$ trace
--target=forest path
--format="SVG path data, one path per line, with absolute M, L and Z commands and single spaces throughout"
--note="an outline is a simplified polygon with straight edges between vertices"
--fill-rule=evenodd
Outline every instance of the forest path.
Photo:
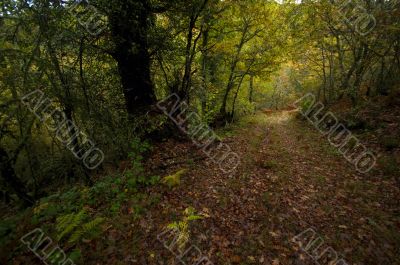
M 329 143 L 327 139 L 306 122 L 296 118 L 296 111 L 279 111 L 268 113 L 260 113 L 245 119 L 222 133 L 223 141 L 231 147 L 241 158 L 241 162 L 234 176 L 225 175 L 210 161 L 198 162 L 189 170 L 188 177 L 179 189 L 169 192 L 158 210 L 164 213 L 166 219 L 177 209 L 184 209 L 189 205 L 210 216 L 193 224 L 191 242 L 197 246 L 217 264 L 317 264 L 293 242 L 292 238 L 311 227 L 324 241 L 318 253 L 329 247 L 333 248 L 348 264 L 400 264 L 388 257 L 395 257 L 400 245 L 395 214 L 398 209 L 397 190 L 384 181 L 360 174 Z

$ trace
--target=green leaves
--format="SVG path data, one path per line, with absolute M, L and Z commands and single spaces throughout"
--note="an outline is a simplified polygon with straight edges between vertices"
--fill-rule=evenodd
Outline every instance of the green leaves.
M 104 218 L 98 217 L 94 219 L 94 220 L 89 222 L 82 225 L 80 229 L 76 230 L 71 236 L 69 240 L 69 243 L 74 243 L 81 239 L 86 235 L 91 237 L 96 236 L 98 231 L 99 225 L 103 223 L 104 222 Z
M 57 240 L 61 240 L 67 235 L 71 233 L 76 227 L 80 225 L 85 218 L 86 214 L 84 210 L 81 210 L 78 214 L 73 213 L 58 217 L 57 220 L 56 229 L 59 234 L 57 238 Z
M 93 238 L 97 236 L 99 232 L 99 228 L 100 224 L 104 222 L 104 218 L 100 217 L 96 217 L 93 221 L 87 221 L 88 217 L 85 211 L 86 210 L 82 210 L 78 213 L 73 213 L 61 216 L 57 218 L 56 229 L 58 233 L 57 240 L 60 241 L 65 238 L 69 236 L 68 243 L 74 245 L 80 242 L 84 237 L 89 238 Z

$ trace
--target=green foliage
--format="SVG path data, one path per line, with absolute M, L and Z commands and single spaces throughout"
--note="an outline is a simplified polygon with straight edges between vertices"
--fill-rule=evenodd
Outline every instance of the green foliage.
M 301 102 L 299 108 L 300 106 L 300 111 L 303 113 L 307 113 L 311 108 L 313 106 L 314 102 L 312 99 L 307 99 L 309 100 L 304 100 Z
M 81 260 L 82 255 L 81 251 L 78 249 L 74 249 L 69 255 L 68 257 L 73 261 L 76 263 L 77 263 L 80 258 Z
M 35 224 L 43 223 L 49 221 L 51 221 L 61 214 L 76 212 L 80 210 L 85 205 L 84 197 L 82 197 L 82 191 L 78 187 L 74 187 L 64 192 L 54 194 L 48 197 L 42 198 L 35 208 L 33 208 L 33 213 L 32 222 Z
M 93 238 L 97 237 L 100 231 L 101 231 L 98 226 L 104 222 L 104 218 L 98 217 L 95 218 L 95 219 L 86 223 L 81 226 L 81 228 L 76 230 L 71 236 L 68 242 L 70 243 L 74 243 L 84 237 Z
M 56 230 L 58 234 L 57 239 L 59 241 L 63 239 L 63 237 L 72 233 L 74 229 L 80 225 L 86 217 L 86 214 L 84 210 L 81 210 L 78 214 L 73 213 L 64 215 L 57 218 Z
M 140 190 L 146 187 L 158 184 L 160 178 L 157 176 L 146 176 L 143 163 L 145 153 L 151 150 L 150 144 L 146 141 L 142 141 L 138 138 L 135 138 L 131 145 L 131 151 L 128 156 L 131 160 L 131 167 L 124 171 L 122 175 L 117 175 L 113 177 L 109 176 L 97 181 L 91 188 L 82 190 L 81 193 L 83 201 L 94 207 L 98 207 L 102 205 L 110 210 L 109 213 L 114 214 L 112 215 L 118 214 L 122 206 L 127 203 L 131 203 L 135 209 L 135 214 L 136 216 L 143 211 L 140 205 L 141 201 L 141 197 Z
M 187 169 L 182 169 L 173 174 L 165 177 L 162 179 L 162 183 L 166 185 L 170 188 L 175 187 L 180 185 L 181 181 L 181 176 L 183 176 L 187 171 Z
M 143 174 L 144 170 L 143 165 L 143 154 L 151 150 L 151 146 L 149 142 L 146 140 L 142 141 L 139 137 L 135 137 L 131 143 L 131 150 L 128 155 L 132 160 L 131 165 L 132 163 L 132 169 L 135 174 L 140 175 L 138 174 Z
M 190 233 L 189 224 L 192 220 L 193 221 L 205 218 L 203 217 L 205 216 L 197 215 L 195 213 L 195 209 L 191 207 L 185 209 L 183 218 L 181 221 L 170 223 L 167 227 L 171 229 L 174 229 L 178 234 L 177 240 L 178 250 L 183 251 L 186 245 L 189 240 Z
M 151 150 L 151 146 L 148 141 L 142 141 L 138 138 L 135 138 L 131 144 L 131 150 L 128 157 L 132 159 L 131 164 L 131 168 L 124 173 L 127 178 L 127 188 L 131 190 L 136 190 L 140 187 L 144 187 L 154 185 L 159 182 L 159 176 L 146 176 L 144 172 L 144 168 L 143 163 L 144 158 L 143 155 Z
M 78 243 L 84 238 L 90 239 L 94 238 L 98 236 L 100 231 L 99 226 L 104 222 L 104 218 L 98 217 L 90 221 L 88 221 L 89 218 L 84 210 L 79 211 L 77 214 L 73 213 L 64 215 L 57 218 L 56 228 L 57 234 L 58 232 L 57 240 L 60 241 L 68 236 L 70 238 L 66 241 L 73 245 Z
M 4 245 L 11 239 L 15 236 L 15 230 L 17 225 L 16 221 L 11 219 L 7 220 L 2 220 L 4 219 L 0 220 L 0 246 L 2 246 Z
M 280 4 L 273 1 L 152 1 L 94 0 L 92 4 L 99 10 L 99 15 L 107 25 L 104 33 L 93 37 L 60 1 L 19 1 L 3 0 L 0 14 L 0 146 L 8 172 L 0 172 L 6 181 L 0 180 L 1 189 L 14 190 L 13 201 L 30 201 L 29 197 L 37 199 L 33 209 L 0 223 L 0 243 L 5 238 L 12 238 L 20 228 L 16 224 L 50 227 L 56 222 L 59 239 L 76 245 L 82 238 L 95 236 L 96 231 L 104 220 L 99 217 L 94 217 L 82 209 L 95 209 L 100 216 L 116 215 L 128 208 L 136 219 L 151 205 L 157 203 L 161 198 L 146 196 L 142 190 L 159 183 L 160 177 L 147 174 L 144 164 L 145 157 L 152 147 L 145 137 L 164 138 L 164 134 L 158 132 L 170 125 L 170 119 L 154 110 L 156 101 L 174 92 L 190 100 L 188 104 L 199 113 L 199 120 L 214 125 L 224 125 L 219 116 L 236 117 L 251 113 L 258 107 L 285 108 L 297 94 L 313 91 L 326 106 L 334 106 L 337 100 L 349 101 L 353 110 L 347 124 L 349 129 L 369 129 L 369 120 L 358 116 L 360 101 L 372 101 L 374 95 L 389 95 L 394 106 L 398 106 L 397 95 L 399 81 L 398 38 L 399 33 L 397 9 L 390 1 L 364 1 L 360 2 L 379 23 L 370 34 L 362 36 L 332 10 L 333 6 L 326 1 L 285 1 Z M 75 138 L 82 147 L 91 142 L 106 153 L 106 163 L 119 163 L 128 153 L 132 163 L 124 173 L 105 177 L 102 168 L 89 172 L 58 138 L 60 131 L 53 132 L 25 106 L 21 104 L 20 98 L 39 87 L 52 104 L 38 108 L 54 107 L 67 116 L 89 139 L 76 138 L 72 131 L 65 132 L 66 141 Z M 398 160 L 384 157 L 379 163 L 385 174 L 395 176 L 398 171 Z M 186 169 L 162 178 L 162 183 L 171 188 L 179 186 Z M 182 242 L 186 241 L 189 233 L 188 222 L 199 218 L 188 210 L 183 221 L 175 226 L 183 231 Z M 398 137 L 377 137 L 388 152 L 399 147 Z M 286 174 L 275 161 L 261 162 L 258 166 Z M 92 187 L 83 186 L 81 178 L 89 175 L 97 177 Z M 309 110 L 311 102 L 302 102 L 301 110 Z M 144 83 L 126 84 L 135 79 Z M 382 130 L 391 122 L 382 121 Z M 82 254 L 78 251 L 72 254 L 78 259 Z M 86 13 L 80 5 L 78 13 Z M 135 101 L 133 108 L 126 106 Z M 9 181 L 4 177 L 13 174 Z

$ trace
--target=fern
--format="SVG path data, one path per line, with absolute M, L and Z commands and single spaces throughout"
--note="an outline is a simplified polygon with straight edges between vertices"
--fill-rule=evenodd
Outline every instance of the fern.
M 100 224 L 104 221 L 104 219 L 100 217 L 98 217 L 94 219 L 94 220 L 82 225 L 80 229 L 76 230 L 71 236 L 68 241 L 70 243 L 75 243 L 77 242 L 85 236 L 93 234 L 98 228 Z
M 63 239 L 66 235 L 70 233 L 77 227 L 81 224 L 86 217 L 86 215 L 85 210 L 81 210 L 80 212 L 76 214 L 74 213 L 63 216 L 57 218 L 57 222 L 56 229 L 59 234 L 58 239 L 59 240 Z
M 166 184 L 169 188 L 177 186 L 181 185 L 180 184 L 180 180 L 181 176 L 187 172 L 187 169 L 182 169 L 175 173 L 175 174 L 167 176 L 162 179 L 162 183 Z
M 72 244 L 77 242 L 83 237 L 84 233 L 85 232 L 81 229 L 79 229 L 75 231 L 71 236 L 68 241 L 68 242 Z
M 177 236 L 176 242 L 178 246 L 179 251 L 182 252 L 182 251 L 185 247 L 189 239 L 190 232 L 189 231 L 188 223 L 185 221 L 178 221 L 180 222 L 175 222 L 168 225 L 168 228 L 173 229 L 177 232 L 178 235 Z
M 73 213 L 58 217 L 57 220 L 56 229 L 59 234 L 58 239 L 59 240 L 69 236 L 68 242 L 72 244 L 78 243 L 83 237 L 87 237 L 91 236 L 97 232 L 100 224 L 104 222 L 104 218 L 98 217 L 91 221 L 86 222 L 87 216 L 84 209 L 77 213 Z
M 178 234 L 177 239 L 177 243 L 179 251 L 183 251 L 186 245 L 189 240 L 190 233 L 189 226 L 189 222 L 195 220 L 201 219 L 204 217 L 199 215 L 195 215 L 195 209 L 191 207 L 185 209 L 184 214 L 185 215 L 182 221 L 172 223 L 167 226 L 168 228 L 176 230 Z

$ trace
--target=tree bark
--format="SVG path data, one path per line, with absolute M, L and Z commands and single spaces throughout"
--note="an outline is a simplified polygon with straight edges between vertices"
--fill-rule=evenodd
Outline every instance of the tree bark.
M 251 102 L 252 104 L 253 100 L 254 86 L 254 75 L 251 75 L 250 78 L 249 93 L 249 102 Z
M 227 86 L 224 95 L 221 108 L 220 111 L 220 115 L 224 118 L 227 116 L 226 109 L 227 102 L 228 96 L 230 92 L 234 86 L 235 74 L 237 63 L 238 65 L 240 55 L 243 47 L 246 41 L 246 37 L 248 30 L 249 25 L 245 24 L 242 33 L 241 39 L 237 48 L 236 53 L 230 67 L 230 73 Z
M 113 56 L 117 63 L 125 100 L 127 111 L 129 115 L 139 115 L 145 113 L 156 101 L 153 83 L 151 79 L 151 60 L 149 51 L 148 36 L 149 27 L 150 22 L 153 18 L 152 9 L 148 0 L 137 0 L 135 1 L 115 1 L 118 3 L 114 3 L 125 12 L 119 12 L 116 10 L 108 15 L 112 38 L 115 45 Z
M 13 167 L 12 158 L 11 160 L 4 149 L 0 148 L 0 173 L 3 178 L 6 182 L 13 190 L 18 197 L 19 198 L 23 201 L 26 206 L 31 206 L 33 205 L 35 200 L 27 193 L 27 189 L 23 182 L 18 178 Z
M 229 122 L 232 122 L 233 120 L 235 109 L 235 107 L 238 95 L 239 92 L 245 76 L 246 76 L 247 73 L 246 73 L 244 74 L 243 74 L 239 82 L 237 89 L 235 93 L 234 99 L 232 105 L 232 110 L 229 116 Z

